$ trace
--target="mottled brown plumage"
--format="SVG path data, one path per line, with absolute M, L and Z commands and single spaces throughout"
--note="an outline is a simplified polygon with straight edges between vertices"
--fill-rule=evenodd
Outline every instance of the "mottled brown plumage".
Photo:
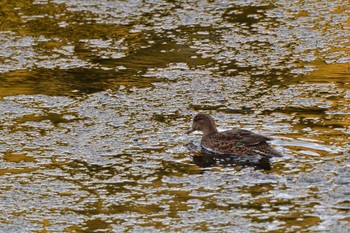
M 207 153 L 222 154 L 232 154 L 242 156 L 256 156 L 271 157 L 282 156 L 266 142 L 272 139 L 262 135 L 256 134 L 250 131 L 241 129 L 234 129 L 226 131 L 220 132 L 217 129 L 215 123 L 213 119 L 210 115 L 201 113 L 196 115 L 193 121 L 192 128 L 186 133 L 190 133 L 197 130 L 203 132 L 203 136 L 201 142 L 201 146 L 203 151 Z

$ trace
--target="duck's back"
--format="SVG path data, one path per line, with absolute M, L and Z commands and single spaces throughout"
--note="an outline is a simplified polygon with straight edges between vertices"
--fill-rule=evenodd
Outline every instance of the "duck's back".
M 226 131 L 209 134 L 203 137 L 201 141 L 201 145 L 203 149 L 208 151 L 212 153 L 223 154 L 231 154 L 245 156 L 256 156 L 258 155 L 266 157 L 273 157 L 281 155 L 266 142 L 272 139 L 262 135 L 256 134 L 250 131 L 241 129 L 233 129 Z

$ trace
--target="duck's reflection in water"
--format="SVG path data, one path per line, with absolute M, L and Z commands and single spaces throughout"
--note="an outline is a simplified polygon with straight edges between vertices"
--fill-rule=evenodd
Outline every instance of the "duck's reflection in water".
M 254 167 L 258 169 L 270 170 L 271 166 L 270 159 L 265 157 L 260 158 L 256 157 L 253 158 L 252 156 L 243 158 L 242 156 L 230 155 L 217 155 L 201 153 L 201 154 L 193 156 L 192 155 L 193 162 L 197 165 L 201 167 L 208 167 L 220 165 L 229 166 L 250 166 Z

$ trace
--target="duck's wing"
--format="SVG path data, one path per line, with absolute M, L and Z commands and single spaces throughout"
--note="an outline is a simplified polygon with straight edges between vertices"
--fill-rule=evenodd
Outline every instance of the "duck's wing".
M 208 135 L 202 138 L 201 144 L 204 149 L 211 152 L 221 154 L 225 154 L 248 155 L 260 155 L 265 157 L 269 157 L 282 156 L 266 142 L 273 139 L 259 134 L 257 134 L 247 130 L 237 129 L 227 131 L 221 132 L 214 134 Z
M 248 146 L 257 145 L 265 142 L 271 140 L 271 138 L 258 134 L 252 132 L 248 130 L 238 129 L 234 129 L 232 130 L 224 131 L 217 134 L 217 139 L 221 141 L 224 141 L 229 142 L 232 144 L 243 144 L 240 146 Z
M 210 135 L 207 136 L 202 139 L 202 145 L 206 148 L 210 148 L 213 150 L 223 152 L 228 152 L 243 149 L 248 147 L 255 146 L 260 144 L 264 144 L 271 139 L 262 135 L 254 133 L 250 131 L 241 129 L 232 129 L 234 130 L 225 131 Z
M 244 144 L 246 146 L 248 146 L 257 145 L 261 143 L 265 143 L 267 141 L 272 140 L 271 138 L 258 134 L 252 132 L 248 130 L 238 129 L 235 129 L 231 130 L 222 132 L 223 136 L 223 137 L 227 137 L 227 140 L 232 140 L 237 141 Z

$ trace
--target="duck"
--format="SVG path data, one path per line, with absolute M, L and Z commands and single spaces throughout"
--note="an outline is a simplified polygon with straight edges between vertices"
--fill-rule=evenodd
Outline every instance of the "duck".
M 214 120 L 209 114 L 199 113 L 194 117 L 191 129 L 186 132 L 187 135 L 195 131 L 201 131 L 203 134 L 200 144 L 202 152 L 206 154 L 223 155 L 233 155 L 241 157 L 259 156 L 261 158 L 281 157 L 281 154 L 272 147 L 267 141 L 273 140 L 269 137 L 254 133 L 248 130 L 236 128 L 230 130 L 224 131 L 219 132 L 217 128 Z

